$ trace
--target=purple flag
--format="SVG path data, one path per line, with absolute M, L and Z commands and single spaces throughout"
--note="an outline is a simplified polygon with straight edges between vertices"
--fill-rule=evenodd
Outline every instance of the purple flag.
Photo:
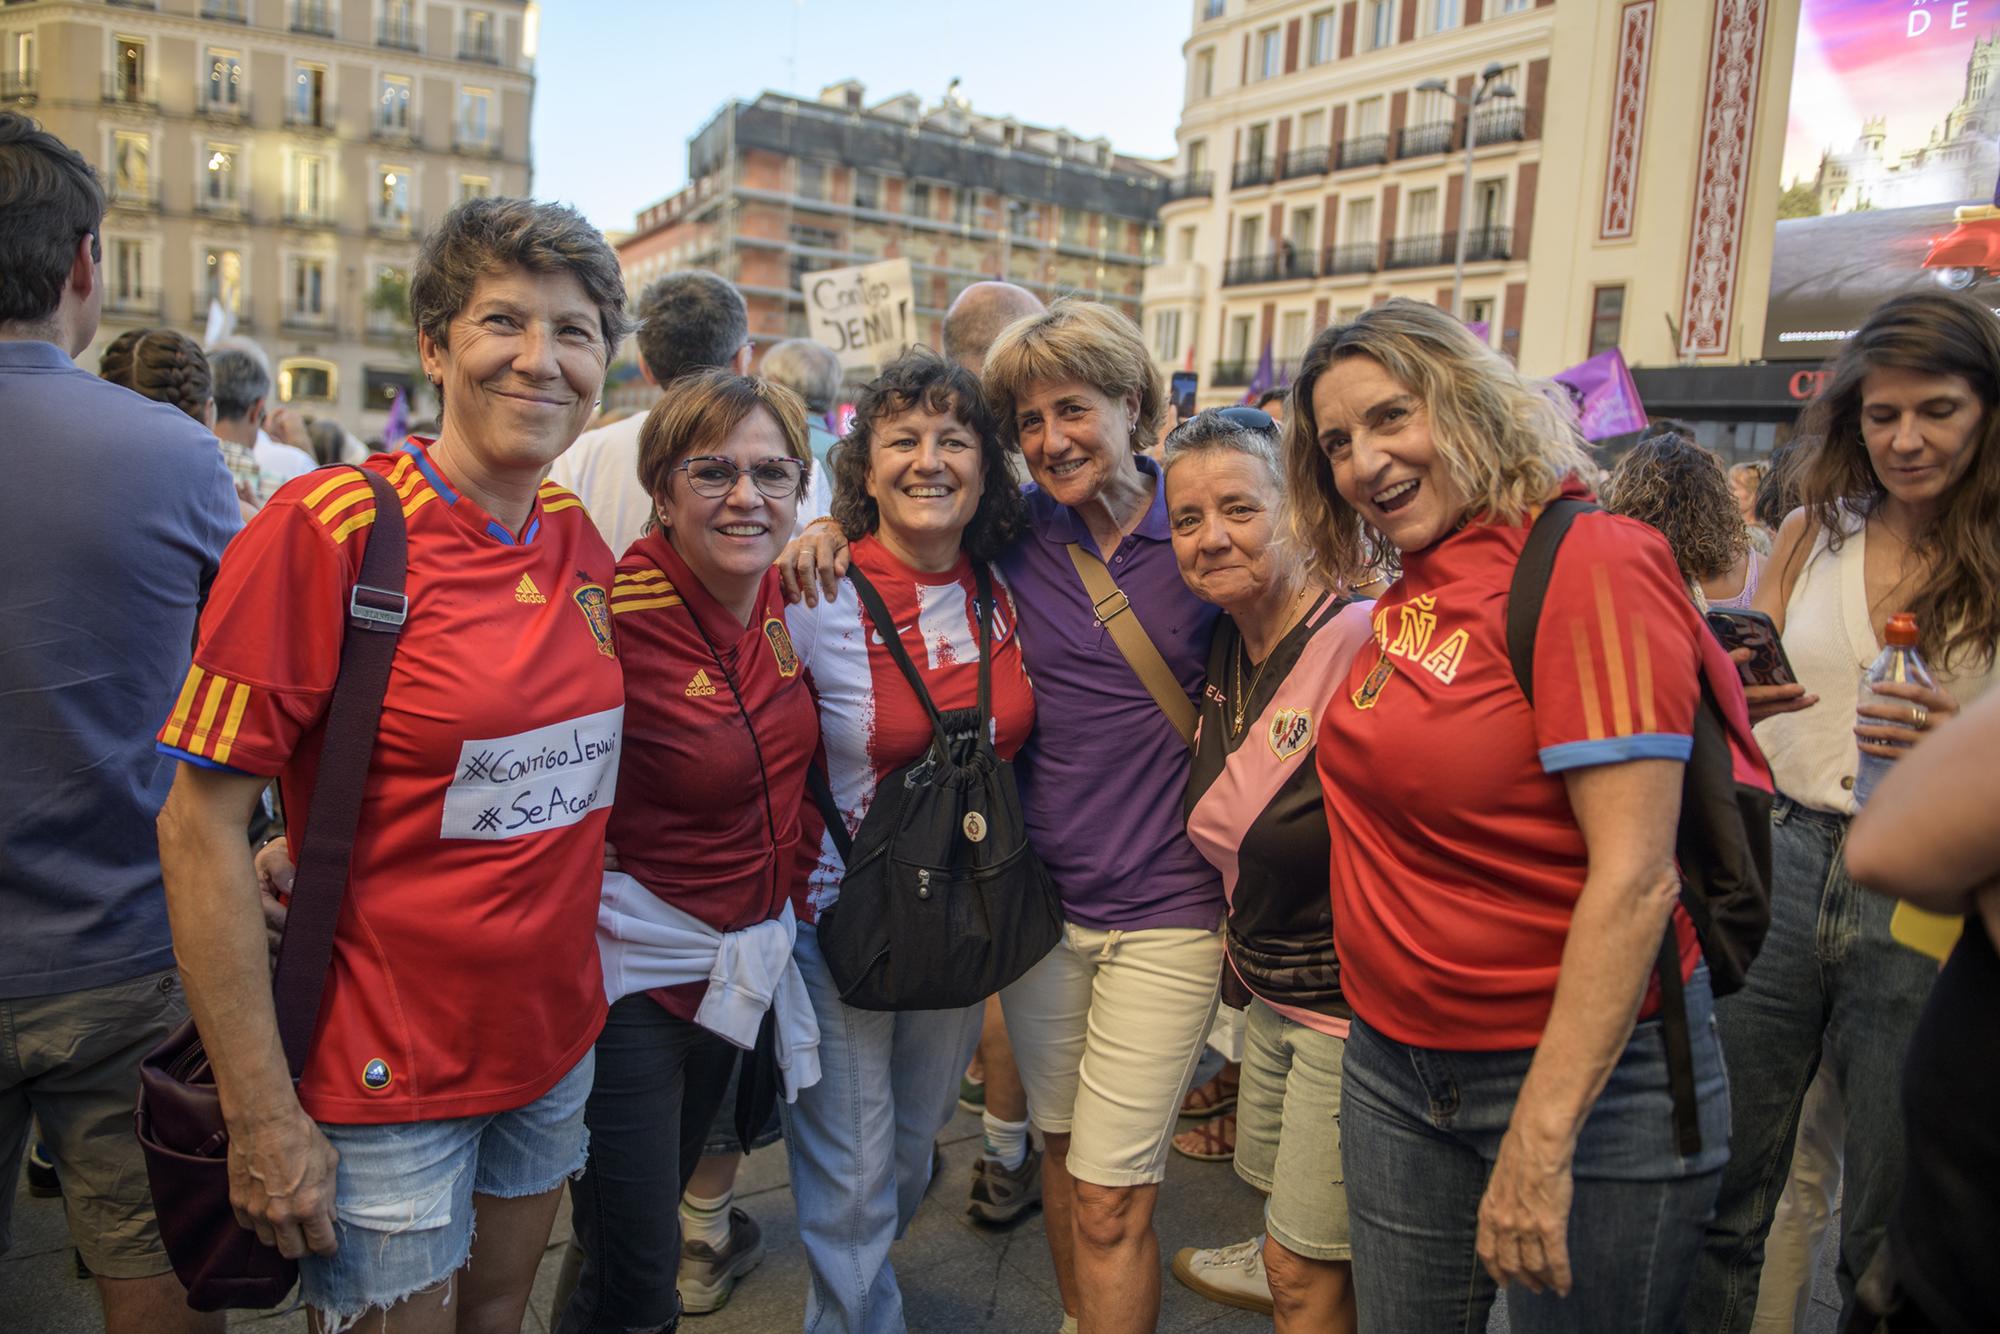
M 409 417 L 407 397 L 404 391 L 399 388 L 387 414 L 383 435 L 384 450 L 392 450 L 398 447 L 409 434 Z
M 1620 351 L 1614 347 L 1552 377 L 1555 382 L 1566 390 L 1576 412 L 1581 433 L 1592 442 L 1642 430 L 1647 424 L 1647 416 L 1636 387 Z
M 1242 402 L 1251 405 L 1266 391 L 1277 386 L 1279 382 L 1274 367 L 1271 342 L 1267 339 L 1263 346 L 1257 368 L 1249 384 Z

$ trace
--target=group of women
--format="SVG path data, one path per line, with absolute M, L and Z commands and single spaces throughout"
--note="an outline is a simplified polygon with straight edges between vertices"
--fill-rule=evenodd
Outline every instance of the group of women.
M 160 827 L 179 956 L 222 1095 L 239 1220 L 301 1263 L 304 1298 L 324 1328 L 516 1329 L 566 1179 L 585 1261 L 556 1324 L 563 1332 L 675 1327 L 676 1201 L 714 1116 L 751 1132 L 779 1102 L 808 1268 L 807 1330 L 897 1331 L 905 1322 L 890 1250 L 920 1203 L 981 1010 L 881 1012 L 845 1003 L 817 940 L 845 870 L 806 788 L 817 755 L 851 834 L 883 779 L 934 744 L 931 719 L 841 574 L 864 571 L 940 712 L 988 703 L 993 747 L 1016 760 L 1026 832 L 1060 892 L 1059 944 L 1000 995 L 1045 1161 L 1046 1228 L 1066 1312 L 1090 1334 L 1151 1330 L 1161 1297 L 1154 1209 L 1172 1131 L 1228 970 L 1250 995 L 1237 1170 L 1269 1194 L 1267 1258 L 1279 1330 L 1478 1330 L 1501 1289 L 1515 1330 L 1673 1329 L 1685 1312 L 1708 1218 L 1733 1225 L 1735 1162 L 1752 1164 L 1746 1233 L 1782 1156 L 1776 1136 L 1819 1048 L 1780 1054 L 1762 995 L 1903 1019 L 1922 988 L 1857 961 L 1858 983 L 1802 982 L 1817 915 L 1859 912 L 1870 951 L 1887 910 L 1828 902 L 1844 812 L 1815 767 L 1780 806 L 1777 956 L 1733 1010 L 1712 1000 L 1699 940 L 1676 895 L 1674 834 L 1708 634 L 1668 542 L 1630 517 L 1579 516 L 1550 575 L 1528 701 L 1507 654 L 1507 595 L 1532 520 L 1551 499 L 1586 496 L 1583 444 L 1554 400 L 1440 310 L 1393 300 L 1317 337 L 1298 371 L 1281 438 L 1260 412 L 1203 413 L 1173 430 L 1156 465 L 1164 395 L 1138 330 L 1105 306 L 1066 300 L 1005 330 L 979 379 L 921 349 L 883 369 L 833 457 L 834 513 L 784 550 L 813 460 L 801 404 L 783 388 L 714 371 L 669 385 L 640 436 L 652 529 L 616 561 L 546 469 L 583 427 L 626 323 L 615 257 L 574 212 L 515 200 L 458 205 L 426 240 L 411 286 L 422 358 L 445 403 L 439 436 L 363 464 L 395 486 L 408 536 L 408 599 L 312 1058 L 295 1091 L 275 1037 L 259 881 L 240 831 L 264 784 L 280 779 L 295 849 L 309 814 L 343 623 L 366 545 L 385 520 L 359 472 L 326 470 L 287 484 L 224 558 L 188 683 L 160 741 L 184 762 Z M 1985 315 L 1984 375 L 1860 334 L 1835 379 L 1798 519 L 1758 589 L 1820 695 L 1890 609 L 1917 608 L 1938 650 L 1991 650 L 1994 582 L 1964 506 L 1992 500 L 1999 347 Z M 1677 1139 L 1661 1010 L 1686 1005 L 1699 1151 Z M 1852 722 L 1834 697 L 1797 753 L 1816 764 Z M 1911 697 L 1921 742 L 1960 696 Z M 1752 693 L 1755 710 L 1810 710 L 1814 695 Z M 1681 984 L 1674 1002 L 1652 978 L 1664 937 Z M 1940 296 L 1913 319 L 1975 318 Z

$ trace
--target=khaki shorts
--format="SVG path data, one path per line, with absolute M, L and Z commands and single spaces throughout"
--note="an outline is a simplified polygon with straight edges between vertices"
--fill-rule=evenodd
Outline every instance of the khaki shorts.
M 1218 929 L 1150 928 L 1126 932 L 1089 929 L 1070 924 L 1051 953 L 1001 994 L 1008 1032 L 1034 1124 L 1042 1133 L 1071 1135 L 1066 1167 L 1073 1177 L 1109 1188 L 1156 1183 L 1163 1178 L 1170 1139 L 1216 1009 L 1224 944 Z
M 1340 1147 L 1339 1117 L 1344 1040 L 1303 1025 L 1254 998 L 1248 1008 L 1238 1104 L 1235 1167 L 1239 1176 L 1268 1195 L 1267 1228 L 1270 1236 L 1297 1256 L 1322 1261 L 1351 1261 L 1352 1249 Z
M 0 1173 L 8 1188 L 0 1192 L 0 1253 L 11 1244 L 11 1213 L 21 1161 L 36 1124 L 59 1173 L 71 1238 L 93 1274 L 110 1279 L 146 1278 L 169 1268 L 156 1223 L 144 1162 L 134 1129 L 139 1061 L 188 1016 L 176 972 L 169 969 L 130 980 L 71 993 L 0 1001 Z

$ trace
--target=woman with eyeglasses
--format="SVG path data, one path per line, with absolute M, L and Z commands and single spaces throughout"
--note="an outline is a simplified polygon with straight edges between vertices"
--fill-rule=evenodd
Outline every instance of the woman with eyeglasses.
M 795 929 L 791 903 L 805 774 L 820 739 L 814 704 L 787 632 L 774 560 L 790 536 L 811 465 L 803 406 L 782 386 L 716 370 L 676 380 L 649 414 L 639 436 L 639 479 L 655 504 L 652 521 L 619 563 L 608 606 L 629 685 L 617 792 L 607 833 L 620 869 L 606 873 L 598 935 L 611 1007 L 597 1047 L 597 1078 L 585 1110 L 591 1155 L 572 1192 L 582 1270 L 556 1327 L 562 1332 L 674 1329 L 679 1317 L 680 1199 L 737 1061 L 749 1061 L 742 1083 L 751 1093 L 722 1115 L 761 1126 L 779 1083 L 788 1098 L 817 1078 L 817 1025 L 792 956 Z

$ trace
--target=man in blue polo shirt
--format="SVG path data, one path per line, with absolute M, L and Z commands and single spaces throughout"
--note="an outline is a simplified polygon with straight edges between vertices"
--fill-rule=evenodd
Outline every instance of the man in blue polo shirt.
M 138 1061 L 186 1016 L 169 935 L 153 824 L 174 770 L 151 742 L 188 668 L 198 604 L 240 516 L 216 440 L 183 412 L 90 376 L 71 361 L 93 340 L 102 304 L 101 190 L 84 158 L 23 116 L 0 111 L 0 430 L 10 479 L 0 498 L 0 714 L 0 923 L 0 1230 L 0 1253 L 11 1243 L 12 1187 L 34 1123 L 39 1122 L 60 1177 L 71 1235 L 100 1290 L 108 1333 L 222 1331 L 222 1315 L 190 1312 L 162 1248 L 133 1124 Z

